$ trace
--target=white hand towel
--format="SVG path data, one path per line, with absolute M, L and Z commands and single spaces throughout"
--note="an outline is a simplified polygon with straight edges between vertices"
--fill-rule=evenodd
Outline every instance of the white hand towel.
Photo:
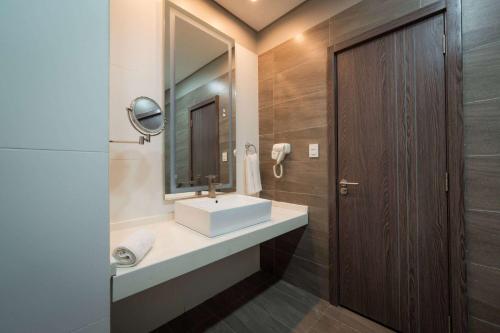
M 262 189 L 260 173 L 259 156 L 255 153 L 249 153 L 245 155 L 245 163 L 244 161 L 245 169 L 245 191 L 248 195 L 259 193 Z
M 151 231 L 142 229 L 135 232 L 128 237 L 115 248 L 112 255 L 117 260 L 117 266 L 122 267 L 129 267 L 137 265 L 151 249 L 155 240 L 155 235 Z

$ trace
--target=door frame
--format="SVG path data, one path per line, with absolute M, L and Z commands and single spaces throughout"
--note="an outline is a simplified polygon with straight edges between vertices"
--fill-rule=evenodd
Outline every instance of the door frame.
M 192 112 L 197 110 L 207 105 L 214 103 L 216 111 L 217 117 L 217 127 L 216 134 L 219 139 L 217 147 L 217 158 L 216 171 L 219 178 L 220 176 L 220 165 L 219 161 L 220 147 L 220 139 L 219 134 L 220 136 L 219 121 L 220 123 L 219 114 L 219 94 L 214 96 L 194 105 L 194 106 L 189 107 L 189 127 L 190 131 L 189 135 L 190 139 L 189 150 L 190 148 L 189 155 L 190 158 L 189 163 L 189 168 L 190 178 L 193 182 L 193 155 L 192 144 L 193 140 L 192 135 L 193 135 L 192 126 Z
M 329 47 L 328 52 L 328 90 L 327 113 L 328 141 L 329 209 L 330 287 L 330 302 L 334 305 L 339 305 L 339 263 L 338 256 L 339 242 L 338 221 L 337 136 L 337 89 L 336 80 L 337 76 L 336 57 L 339 52 L 438 14 L 444 14 L 445 22 L 446 46 L 445 63 L 447 130 L 447 159 L 449 178 L 448 205 L 448 241 L 450 326 L 452 332 L 461 333 L 467 332 L 468 322 L 466 292 L 465 236 L 464 215 L 464 145 L 462 61 L 462 17 L 461 0 L 442 0 L 404 16 Z

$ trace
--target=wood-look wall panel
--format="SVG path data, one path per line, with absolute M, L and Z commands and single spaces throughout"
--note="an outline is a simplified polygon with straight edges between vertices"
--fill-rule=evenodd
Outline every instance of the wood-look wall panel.
M 274 142 L 274 134 L 266 134 L 264 135 L 259 135 L 259 145 L 260 143 L 259 158 L 260 162 L 272 162 L 272 155 L 271 153 Z
M 491 100 L 481 101 L 464 104 L 465 130 L 465 155 L 496 155 L 500 154 L 500 97 Z
M 312 194 L 327 196 L 328 190 L 328 182 L 327 165 L 326 161 L 286 161 L 283 163 L 284 171 L 284 176 L 280 179 L 276 179 L 275 186 L 276 190 L 282 191 Z
M 274 162 L 270 161 L 265 161 L 260 163 L 261 183 L 264 190 L 270 191 L 275 190 L 276 185 L 274 184 L 276 183 L 275 178 L 273 174 L 273 168 Z
M 319 157 L 311 160 L 316 161 L 322 161 L 327 162 L 327 129 L 325 125 L 321 127 L 312 127 L 303 129 L 281 132 L 277 132 L 275 135 L 276 142 L 285 142 L 290 143 L 293 148 L 291 152 L 287 157 L 287 161 L 308 161 L 312 159 L 309 156 L 309 144 L 314 143 L 318 144 L 320 148 Z M 305 111 L 301 114 L 307 113 Z M 307 123 L 307 120 L 303 121 Z
M 465 205 L 466 209 L 476 209 L 483 210 L 500 211 L 500 156 L 480 156 L 476 157 L 466 157 L 465 172 L 466 192 Z
M 463 20 L 463 42 L 464 52 L 480 46 L 494 42 L 500 41 L 500 13 L 498 0 L 462 0 Z
M 500 40 L 496 42 L 479 46 L 471 50 L 464 52 L 463 58 L 464 66 L 464 103 L 474 102 L 480 100 L 485 100 L 499 97 L 500 93 Z
M 262 80 L 259 81 L 258 97 L 259 95 L 259 109 L 270 107 L 273 105 L 274 91 L 273 87 L 274 83 L 272 78 L 268 79 Z
M 274 73 L 274 52 L 270 51 L 272 52 L 267 52 L 258 56 L 258 80 L 264 80 L 272 78 Z
M 302 33 L 302 38 L 292 39 L 259 56 L 259 82 L 262 98 L 259 111 L 261 136 L 260 149 L 263 188 L 262 197 L 272 198 L 279 201 L 291 202 L 310 206 L 308 227 L 282 236 L 274 241 L 273 246 L 262 245 L 264 265 L 267 269 L 283 276 L 285 280 L 308 290 L 323 298 L 328 298 L 328 264 L 329 260 L 328 237 L 327 193 L 326 146 L 326 83 L 327 51 L 330 35 L 328 20 Z M 292 144 L 292 152 L 284 162 L 284 178 L 279 180 L 275 179 L 272 172 L 274 162 L 270 159 L 272 144 L 278 142 L 288 142 Z M 308 143 L 318 143 L 320 147 L 320 159 L 308 159 Z
M 259 134 L 261 135 L 272 134 L 274 133 L 274 110 L 273 106 L 263 108 L 259 109 Z
M 274 70 L 276 74 L 294 67 L 305 62 L 312 60 L 317 56 L 317 52 L 326 49 L 329 45 L 329 21 L 325 21 L 296 37 L 280 45 L 274 49 Z
M 328 232 L 321 232 L 307 227 L 303 227 L 280 236 L 276 238 L 276 249 L 288 254 L 326 266 L 328 265 L 329 256 L 328 237 Z
M 272 200 L 276 200 L 274 199 L 275 195 L 275 190 L 273 189 L 265 189 L 267 190 L 262 190 L 260 193 L 260 197 L 265 199 Z M 264 184 L 263 185 L 264 187 Z
M 470 316 L 469 321 L 469 331 L 472 333 L 500 333 L 500 326 L 498 326 L 478 318 L 473 316 Z
M 351 8 L 335 17 L 328 20 L 329 30 L 329 45 L 333 44 L 334 40 L 341 41 L 356 33 L 366 31 L 373 28 L 375 24 L 390 21 L 407 14 L 414 8 L 421 7 L 436 2 L 432 0 L 365 0 L 357 6 Z M 295 89 L 284 95 L 286 99 L 290 98 L 290 103 L 276 104 L 273 99 L 272 107 L 268 106 L 264 115 L 265 119 L 261 124 L 264 131 L 260 134 L 272 135 L 270 140 L 260 143 L 265 145 L 267 151 L 272 141 L 286 138 L 275 134 L 289 131 L 299 136 L 300 130 L 310 127 L 322 127 L 326 122 L 327 100 L 320 89 L 314 93 L 319 95 L 307 103 L 300 105 L 298 95 L 304 93 Z M 315 37 L 313 33 L 304 32 L 304 41 L 300 43 L 293 39 L 259 56 L 259 80 L 273 79 L 275 85 L 277 73 L 274 67 L 277 62 L 284 64 L 278 71 L 285 73 L 296 67 L 296 72 L 307 70 L 306 64 L 311 62 L 311 57 L 317 49 L 306 42 L 313 40 L 321 41 L 324 37 Z M 293 192 L 275 190 L 275 182 L 272 176 L 272 162 L 263 162 L 263 178 L 267 179 L 268 184 L 264 184 L 264 189 L 260 196 L 270 198 L 274 198 L 280 195 L 283 201 L 290 200 L 281 195 Z M 295 261 L 291 261 L 289 272 L 285 277 L 290 280 L 294 280 L 296 285 L 306 285 L 305 281 L 311 281 L 308 274 L 295 266 Z M 497 8 L 496 0 L 485 0 L 485 4 L 493 6 L 488 9 L 488 16 L 480 15 L 488 18 L 496 13 L 492 11 Z M 301 75 L 287 76 L 284 81 L 285 86 L 302 80 Z M 292 151 L 297 144 L 301 152 L 304 148 L 307 138 L 301 143 L 294 144 Z M 468 5 L 473 5 L 474 0 L 463 0 L 465 11 Z M 481 144 L 471 138 L 469 147 L 478 146 Z M 319 288 L 315 287 L 308 289 L 317 294 L 321 293 Z M 326 78 L 327 67 L 325 54 L 323 69 Z M 304 198 L 299 198 L 295 203 L 307 204 Z M 317 170 L 316 172 L 324 172 L 323 180 L 327 179 L 326 171 Z M 325 151 L 320 143 L 320 156 Z M 275 56 L 276 52 L 282 58 L 276 61 Z M 475 131 L 473 124 L 469 129 L 471 133 Z M 484 22 L 485 30 L 492 21 L 488 23 Z M 482 36 L 489 31 L 485 31 L 477 34 Z M 324 297 L 328 299 L 328 294 L 325 290 Z M 273 129 L 268 120 L 273 121 Z M 262 96 L 269 101 L 269 96 Z M 485 137 L 494 138 L 484 133 Z M 264 114 L 261 107 L 260 116 Z M 312 208 L 311 208 L 310 216 L 314 213 Z M 493 141 L 488 149 L 494 146 Z M 261 155 L 265 154 L 260 147 Z M 318 133 L 317 140 L 322 137 Z M 466 12 L 463 19 L 467 19 Z M 491 36 L 494 32 L 488 32 Z M 472 33 L 467 32 L 472 37 Z M 306 175 L 302 175 L 305 180 Z M 319 212 L 322 208 L 317 208 Z M 272 94 L 276 93 L 273 89 Z
M 470 315 L 484 320 L 496 325 L 500 326 L 500 270 L 493 268 L 473 263 L 468 264 L 468 283 L 469 311 Z
M 278 275 L 288 282 L 314 294 L 324 299 L 328 299 L 329 295 L 329 287 L 328 266 L 321 265 L 277 250 L 275 252 L 275 270 Z
M 274 106 L 274 113 L 275 117 L 274 122 L 274 128 L 276 133 L 287 131 L 297 130 L 307 128 L 321 127 L 326 125 L 326 87 L 321 87 L 320 89 L 310 94 L 289 100 Z
M 467 260 L 470 262 L 492 267 L 500 270 L 500 212 L 478 211 L 466 211 L 466 217 L 467 251 Z
M 440 0 L 420 0 L 420 6 L 421 8 L 432 4 L 439 1 Z
M 291 192 L 279 191 L 275 191 L 275 200 L 285 202 L 296 204 L 307 205 L 308 207 L 309 219 L 308 228 L 316 231 L 323 232 L 327 233 L 329 229 L 328 226 L 328 206 L 327 197 L 314 194 L 308 194 Z
M 285 102 L 289 100 L 321 91 L 324 91 L 326 98 L 326 63 L 327 51 L 326 48 L 314 52 L 313 56 L 306 62 L 276 74 L 274 90 L 274 97 L 275 105 Z M 326 110 L 322 111 L 326 114 Z
M 500 307 L 499 280 L 500 248 L 499 244 L 500 214 L 493 212 L 470 211 L 478 209 L 500 211 L 500 137 L 500 2 L 496 0 L 462 0 L 463 35 L 464 97 L 465 146 L 466 158 L 465 181 L 466 181 L 465 204 L 469 210 L 466 214 L 466 225 L 468 272 L 468 286 L 470 323 L 469 328 L 471 332 L 485 333 L 490 332 L 500 332 Z
M 334 37 L 333 40 L 334 43 L 339 43 L 386 23 L 410 13 L 420 8 L 420 0 L 364 0 L 340 13 L 335 16 L 333 22 Z

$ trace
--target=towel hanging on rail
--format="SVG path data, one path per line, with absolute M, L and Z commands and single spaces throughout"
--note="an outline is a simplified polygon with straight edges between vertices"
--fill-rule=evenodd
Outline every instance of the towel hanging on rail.
M 258 153 L 256 147 L 252 144 L 247 143 L 245 146 L 246 151 L 245 152 L 244 162 L 245 176 L 245 193 L 249 195 L 256 194 L 262 191 L 260 172 L 259 158 Z

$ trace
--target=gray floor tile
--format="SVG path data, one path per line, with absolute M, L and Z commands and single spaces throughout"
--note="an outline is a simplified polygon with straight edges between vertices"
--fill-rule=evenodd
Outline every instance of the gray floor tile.
M 160 328 L 154 332 L 184 332 L 235 333 L 377 333 L 388 333 L 392 331 L 354 313 L 346 309 L 332 306 L 326 301 L 308 292 L 281 280 L 269 279 L 262 279 L 262 274 L 253 276 L 241 282 Z

